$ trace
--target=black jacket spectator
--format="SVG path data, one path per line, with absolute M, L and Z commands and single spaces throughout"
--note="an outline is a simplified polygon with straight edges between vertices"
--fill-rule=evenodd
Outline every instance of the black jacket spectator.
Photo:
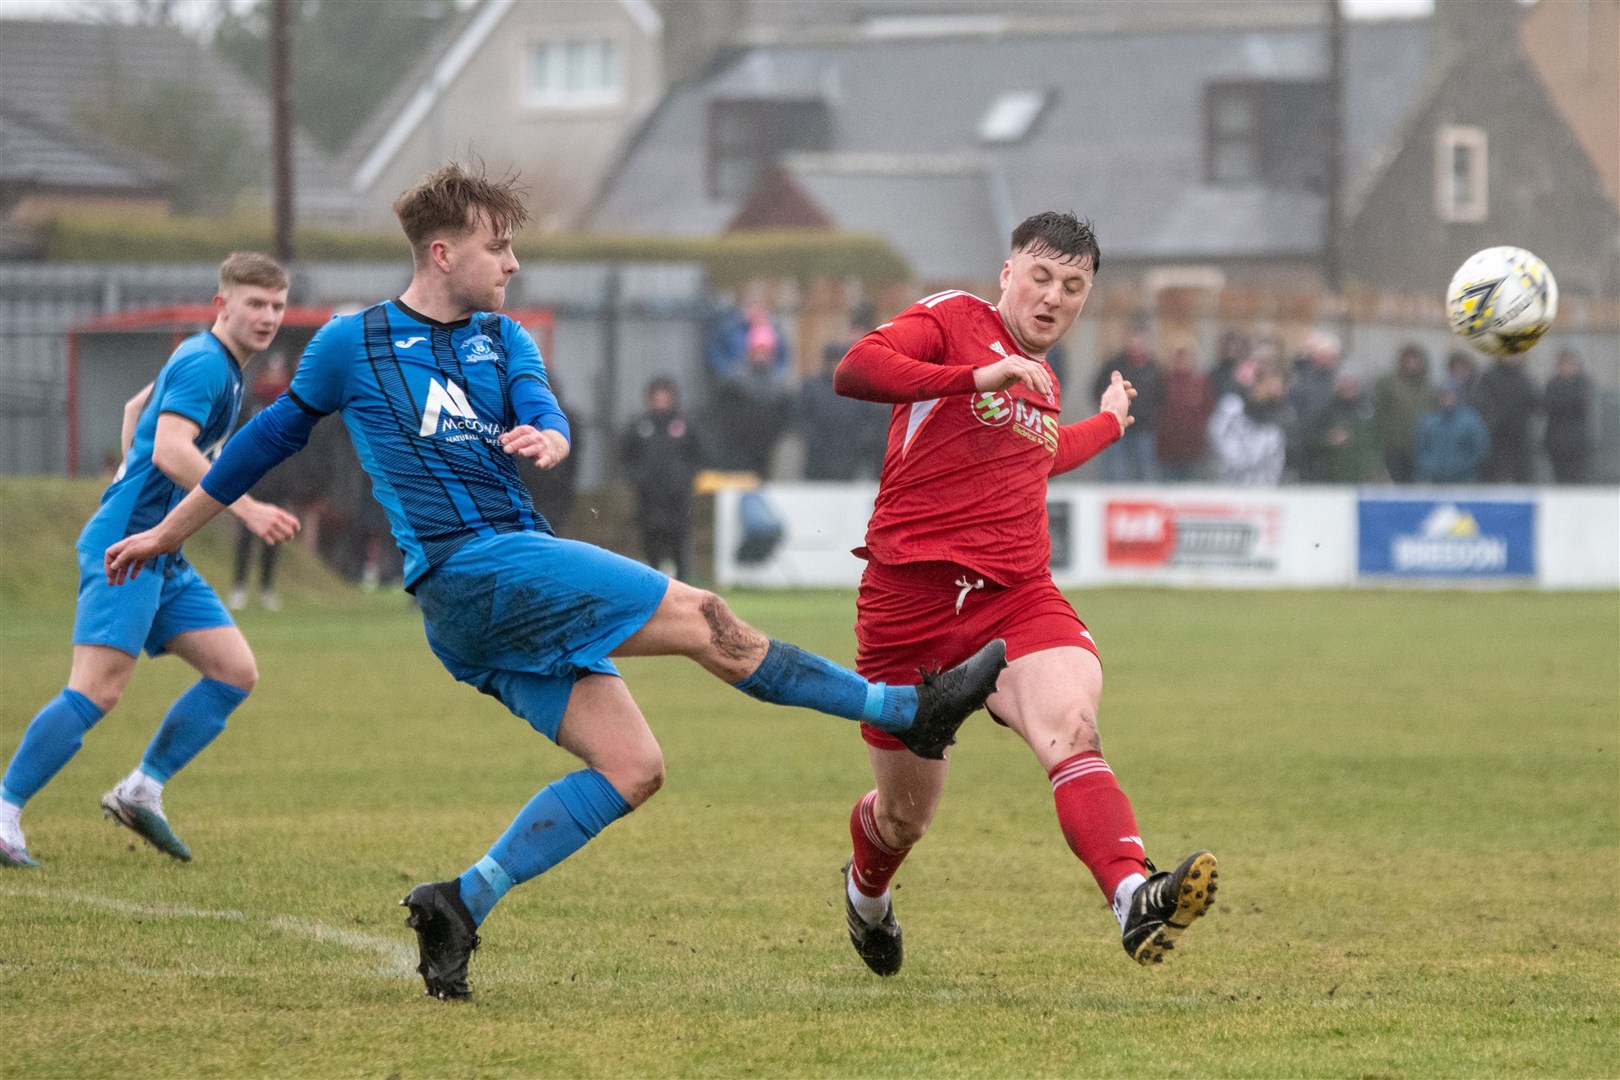
M 1560 483 L 1582 483 L 1585 479 L 1590 450 L 1591 389 L 1579 357 L 1573 350 L 1565 349 L 1559 353 L 1555 373 L 1546 385 L 1542 400 L 1546 416 L 1544 444 L 1556 481 Z
M 622 438 L 622 459 L 635 499 L 635 516 L 643 537 L 646 561 L 655 568 L 673 560 L 675 577 L 689 580 L 689 539 L 694 478 L 704 462 L 700 439 L 692 423 L 679 411 L 674 384 L 669 379 L 653 379 L 647 389 L 649 409 L 629 425 Z
M 1478 389 L 1481 416 L 1486 425 L 1490 443 L 1483 479 L 1490 482 L 1525 484 L 1532 480 L 1530 424 L 1539 406 L 1538 393 L 1525 371 L 1523 356 L 1499 357 L 1495 364 L 1480 377 Z
M 794 407 L 794 424 L 805 442 L 805 479 L 812 481 L 843 481 L 865 476 L 875 477 L 882 466 L 890 408 L 881 404 L 839 396 L 833 388 L 832 372 L 846 351 L 842 343 L 830 343 L 824 351 L 824 370 L 801 385 Z

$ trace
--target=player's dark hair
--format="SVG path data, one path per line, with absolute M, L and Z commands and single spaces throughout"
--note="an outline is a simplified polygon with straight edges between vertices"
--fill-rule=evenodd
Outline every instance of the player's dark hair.
M 646 383 L 645 396 L 649 399 L 660 391 L 667 392 L 678 399 L 678 389 L 674 380 L 667 376 L 655 376 Z
M 244 285 L 276 290 L 289 288 L 289 277 L 285 269 L 270 256 L 256 252 L 233 252 L 223 261 L 219 270 L 219 289 L 221 293 L 233 286 Z
M 1011 236 L 1011 251 L 1016 252 L 1027 251 L 1034 255 L 1047 255 L 1066 260 L 1088 259 L 1093 273 L 1101 272 L 1100 249 L 1091 222 L 1069 213 L 1047 211 L 1028 218 L 1015 228 Z
M 431 241 L 444 235 L 465 236 L 476 228 L 480 216 L 485 217 L 496 234 L 518 230 L 527 222 L 529 214 L 522 200 L 525 190 L 514 173 L 493 181 L 480 169 L 471 172 L 455 162 L 450 162 L 401 195 L 392 207 L 419 263 L 425 259 L 427 248 Z

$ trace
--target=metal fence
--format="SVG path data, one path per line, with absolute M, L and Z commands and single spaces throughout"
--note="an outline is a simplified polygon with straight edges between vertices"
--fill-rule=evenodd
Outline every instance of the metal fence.
M 704 329 L 709 313 L 702 269 L 686 264 L 551 264 L 525 267 L 507 292 L 510 307 L 547 307 L 555 313 L 555 344 L 547 362 L 581 438 L 580 485 L 595 487 L 613 478 L 615 433 L 642 408 L 642 386 L 656 373 L 676 379 L 692 407 L 700 406 L 705 385 L 701 372 Z M 203 301 L 216 291 L 217 267 L 211 264 L 173 265 L 0 265 L 0 474 L 63 474 L 67 473 L 68 330 L 103 314 Z M 293 302 L 349 311 L 399 293 L 409 283 L 409 267 L 368 264 L 311 264 L 294 267 Z
M 555 316 L 555 343 L 546 360 L 578 435 L 581 488 L 600 488 L 616 479 L 616 434 L 643 408 L 642 389 L 653 375 L 667 375 L 679 384 L 687 413 L 702 415 L 710 391 L 702 352 L 712 312 L 702 269 L 694 264 L 527 264 L 508 289 L 509 306 L 552 309 Z M 214 294 L 217 266 L 10 264 L 0 270 L 0 474 L 64 474 L 67 470 L 67 330 L 100 315 L 198 301 Z M 1596 392 L 1594 480 L 1620 481 L 1620 334 L 1613 325 L 1586 325 L 1578 321 L 1561 324 L 1531 356 L 1531 372 L 1539 386 L 1558 347 L 1572 345 L 1584 355 Z M 397 294 L 409 283 L 410 268 L 402 264 L 305 264 L 294 267 L 294 302 L 348 311 Z M 1369 381 L 1391 367 L 1401 343 L 1416 341 L 1441 358 L 1455 343 L 1436 319 L 1389 318 L 1342 322 L 1350 359 Z M 1086 386 L 1120 317 L 1100 303 L 1098 314 L 1080 320 L 1069 340 L 1069 378 Z M 1243 322 L 1208 311 L 1182 326 L 1206 364 L 1224 327 Z M 1281 332 L 1284 326 L 1249 320 L 1251 331 Z M 802 311 L 777 310 L 785 325 L 796 325 Z M 790 340 L 820 350 L 809 337 L 790 333 Z M 1086 395 L 1070 393 L 1078 408 Z

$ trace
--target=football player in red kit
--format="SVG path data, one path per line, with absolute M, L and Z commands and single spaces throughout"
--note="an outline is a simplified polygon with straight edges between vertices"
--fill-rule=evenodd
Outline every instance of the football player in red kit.
M 1141 964 L 1160 962 L 1182 932 L 1211 906 L 1218 864 L 1208 851 L 1194 852 L 1171 871 L 1159 872 L 1148 862 L 1129 801 L 1101 753 L 1097 720 L 1103 673 L 1093 637 L 1051 580 L 1046 502 L 1048 476 L 1074 469 L 1119 439 L 1128 424 L 1132 386 L 1116 371 L 1095 416 L 1060 426 L 1060 388 L 1044 355 L 1065 335 L 1084 306 L 1101 259 L 1091 224 L 1052 211 L 1031 217 L 1014 230 L 996 305 L 962 291 L 945 291 L 918 302 L 853 345 L 835 372 L 839 394 L 894 405 L 876 504 L 860 556 L 867 561 L 857 603 L 857 671 L 868 679 L 913 680 L 917 670 L 956 665 L 989 637 L 1005 638 L 1007 666 L 986 705 L 994 717 L 1025 740 L 1049 775 L 1062 834 L 1114 907 L 1126 951 Z M 926 831 L 942 798 L 948 763 L 920 758 L 878 729 L 862 725 L 877 786 L 857 802 L 850 821 L 854 852 L 846 868 L 846 912 L 853 947 L 874 972 L 890 976 L 902 966 L 902 939 L 887 886 L 903 860 Z

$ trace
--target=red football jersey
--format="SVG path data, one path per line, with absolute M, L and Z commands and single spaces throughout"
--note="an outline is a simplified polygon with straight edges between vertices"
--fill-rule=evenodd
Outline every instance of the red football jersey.
M 1055 373 L 1050 397 L 1018 384 L 1009 390 L 981 394 L 973 387 L 973 369 L 1021 354 L 994 305 L 963 291 L 947 291 L 921 300 L 856 343 L 839 366 L 835 386 L 845 395 L 894 403 L 877 499 L 864 546 L 855 554 L 887 564 L 946 560 L 964 565 L 1000 584 L 1012 585 L 1049 572 L 1050 542 L 1046 509 L 1047 477 L 1077 466 L 1120 437 L 1119 423 L 1111 413 L 1100 413 L 1081 423 L 1059 427 L 1061 403 Z

